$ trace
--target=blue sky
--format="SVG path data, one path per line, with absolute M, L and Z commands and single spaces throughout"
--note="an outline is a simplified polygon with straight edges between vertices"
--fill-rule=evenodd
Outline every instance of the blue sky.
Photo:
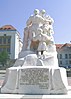
M 53 24 L 54 29 L 54 33 L 56 34 L 53 35 L 56 43 L 69 43 L 71 40 L 71 0 L 0 0 L 0 27 L 4 25 L 10 25 L 14 26 L 19 32 L 22 39 L 23 37 L 23 33 L 24 29 L 26 26 L 26 22 L 30 15 L 33 14 L 34 9 L 36 9 L 36 8 L 40 10 L 43 9 L 45 9 L 47 14 L 51 16 L 54 20 L 54 26 Z

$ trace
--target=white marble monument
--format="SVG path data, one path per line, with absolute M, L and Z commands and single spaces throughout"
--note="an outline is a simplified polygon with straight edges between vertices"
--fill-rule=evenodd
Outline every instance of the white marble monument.
M 47 16 L 45 10 L 38 11 L 40 10 L 36 9 L 35 8 L 33 16 L 32 14 L 27 21 L 26 25 L 27 25 L 25 29 L 24 28 L 24 32 L 23 47 L 21 53 L 20 52 L 19 57 L 16 61 L 13 67 L 8 68 L 6 71 L 6 76 L 3 84 L 1 88 L 1 93 L 14 93 L 31 94 L 44 94 L 42 95 L 49 94 L 67 94 L 68 90 L 68 84 L 66 74 L 66 70 L 64 68 L 60 68 L 58 65 L 58 62 L 56 48 L 53 36 L 54 32 L 53 30 L 53 26 L 52 26 L 54 21 L 53 20 L 48 14 Z

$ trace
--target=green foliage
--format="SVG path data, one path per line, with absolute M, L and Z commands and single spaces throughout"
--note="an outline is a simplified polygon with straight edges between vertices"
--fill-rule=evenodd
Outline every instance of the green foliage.
M 3 66 L 5 66 L 7 62 L 7 61 L 9 58 L 9 56 L 7 52 L 6 51 L 2 51 L 1 53 L 0 51 L 0 64 Z

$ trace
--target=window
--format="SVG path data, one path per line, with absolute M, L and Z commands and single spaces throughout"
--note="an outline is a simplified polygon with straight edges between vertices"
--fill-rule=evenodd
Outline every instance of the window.
M 71 54 L 69 54 L 69 59 L 71 59 Z
M 0 38 L 0 44 L 2 44 L 2 38 Z
M 62 64 L 62 61 L 60 61 L 60 64 Z
M 68 59 L 68 54 L 65 54 L 65 59 Z
M 2 48 L 0 48 L 0 53 L 2 50 Z
M 71 60 L 70 59 L 69 64 L 71 64 Z
M 9 37 L 8 40 L 8 44 L 10 44 L 11 39 Z
M 10 48 L 7 48 L 7 52 L 10 53 Z
M 6 38 L 3 38 L 3 44 L 6 44 Z
M 6 34 L 3 35 L 6 36 Z
M 60 54 L 60 59 L 62 59 L 62 54 Z
M 66 65 L 68 65 L 68 61 L 66 59 Z

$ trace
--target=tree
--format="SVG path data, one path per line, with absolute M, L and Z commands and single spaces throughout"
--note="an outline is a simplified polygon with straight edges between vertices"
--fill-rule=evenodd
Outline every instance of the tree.
M 3 50 L 5 51 L 0 52 L 0 64 L 3 66 L 5 66 L 7 62 L 8 58 L 9 60 L 9 56 L 7 52 L 8 51 Z

